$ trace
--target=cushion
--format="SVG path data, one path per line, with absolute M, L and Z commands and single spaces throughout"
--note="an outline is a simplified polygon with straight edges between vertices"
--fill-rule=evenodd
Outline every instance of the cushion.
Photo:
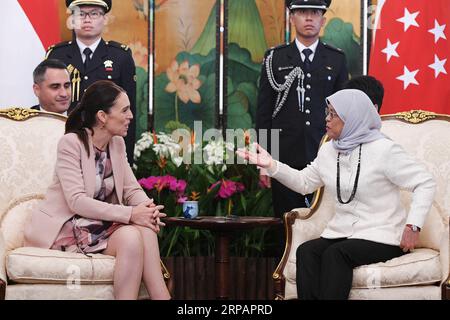
M 6 266 L 9 280 L 18 283 L 66 284 L 66 285 L 89 284 L 113 284 L 113 272 L 115 261 L 115 257 L 99 254 L 95 254 L 90 257 L 80 253 L 72 253 L 55 250 L 27 247 L 22 247 L 9 252 L 6 257 Z
M 440 286 L 434 285 L 426 285 L 428 286 L 404 287 L 398 287 L 379 289 L 352 289 L 350 292 L 349 299 L 352 300 L 420 300 L 441 300 L 441 290 Z
M 417 249 L 413 252 L 385 262 L 362 266 L 354 269 L 352 288 L 387 288 L 391 287 L 433 284 L 442 280 L 439 252 L 431 249 Z M 296 275 L 296 270 L 295 259 L 288 260 L 286 281 L 295 283 Z
M 74 288 L 67 286 L 51 284 L 17 284 L 12 286 L 9 286 L 6 292 L 6 300 L 107 300 L 114 299 L 113 286 L 109 284 L 101 285 L 98 284 L 94 285 L 85 285 Z M 149 299 L 149 296 L 143 283 L 142 282 L 140 289 L 138 299 Z
M 31 195 L 25 196 L 12 203 L 6 211 L 6 212 L 0 220 L 0 229 L 3 235 L 5 243 L 5 250 L 9 251 L 23 246 L 24 242 L 24 232 L 25 224 L 32 210 L 43 197 L 43 195 L 39 195 Z

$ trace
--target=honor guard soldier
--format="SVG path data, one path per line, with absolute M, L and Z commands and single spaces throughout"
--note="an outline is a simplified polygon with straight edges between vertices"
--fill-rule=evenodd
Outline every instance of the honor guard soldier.
M 258 99 L 258 104 L 256 116 L 256 129 L 279 130 L 279 141 L 271 141 L 268 146 L 270 152 L 278 142 L 279 160 L 296 169 L 303 169 L 316 157 L 321 139 L 325 133 L 325 111 L 326 105 L 325 98 L 341 88 L 348 79 L 348 74 L 345 55 L 341 50 L 319 40 L 319 34 L 326 21 L 325 14 L 332 0 L 295 0 L 289 2 L 290 22 L 295 26 L 296 38 L 292 43 L 276 47 L 267 51 L 263 61 Z M 305 196 L 294 192 L 274 180 L 272 182 L 273 204 L 275 215 L 279 217 L 292 209 L 302 207 L 309 207 L 311 200 L 311 195 Z M 261 179 L 268 183 L 270 178 L 261 170 Z M 270 133 L 268 137 L 270 142 Z
M 131 110 L 134 116 L 125 139 L 126 143 L 128 162 L 132 165 L 135 141 L 136 113 L 136 79 L 135 64 L 129 47 L 114 41 L 103 41 L 102 35 L 107 19 L 106 15 L 111 9 L 113 0 L 66 0 L 66 5 L 71 12 L 71 22 L 75 36 L 73 40 L 64 42 L 51 46 L 47 52 L 46 58 L 59 59 L 65 63 L 70 74 L 72 89 L 71 104 L 69 112 L 77 105 L 87 88 L 93 83 L 99 80 L 110 80 L 120 86 L 127 92 L 131 105 Z

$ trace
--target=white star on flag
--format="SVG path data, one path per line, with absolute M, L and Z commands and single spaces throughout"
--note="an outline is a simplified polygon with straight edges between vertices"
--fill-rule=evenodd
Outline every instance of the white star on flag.
M 435 27 L 432 29 L 428 30 L 428 32 L 434 34 L 435 39 L 435 43 L 437 43 L 439 39 L 446 39 L 446 37 L 444 33 L 444 30 L 446 26 L 445 24 L 441 25 L 440 26 L 437 20 L 435 20 Z
M 404 31 L 406 32 L 409 28 L 410 26 L 414 26 L 419 27 L 418 23 L 417 23 L 416 19 L 420 12 L 419 11 L 412 13 L 409 12 L 407 8 L 405 8 L 404 15 L 402 18 L 396 20 L 404 24 Z
M 404 82 L 404 89 L 405 91 L 410 84 L 414 84 L 419 85 L 419 84 L 415 78 L 415 77 L 419 71 L 419 69 L 418 69 L 414 71 L 409 71 L 407 67 L 405 65 L 404 68 L 404 74 L 396 78 L 396 79 L 400 80 Z
M 437 78 L 441 72 L 442 73 L 447 74 L 447 72 L 444 67 L 445 63 L 446 63 L 447 59 L 442 59 L 441 61 L 437 55 L 435 55 L 435 61 L 433 64 L 429 65 L 430 68 L 435 70 L 435 78 Z
M 390 39 L 387 39 L 387 47 L 382 50 L 382 52 L 386 54 L 387 62 L 389 62 L 392 57 L 395 56 L 395 57 L 399 57 L 399 56 L 396 50 L 400 42 L 392 43 L 391 44 Z
M 450 115 L 450 23 L 450 0 L 377 0 L 377 14 L 375 18 L 377 30 L 371 48 L 369 74 L 382 82 L 385 90 L 381 114 L 389 114 L 413 110 L 423 110 Z

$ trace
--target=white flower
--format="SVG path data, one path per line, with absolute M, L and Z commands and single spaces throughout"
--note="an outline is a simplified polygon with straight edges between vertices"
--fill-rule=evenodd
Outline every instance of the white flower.
M 168 158 L 169 154 L 169 150 L 167 146 L 163 144 L 154 144 L 153 147 L 152 146 L 154 152 L 160 157 Z
M 208 165 L 218 165 L 223 164 L 225 160 L 229 158 L 229 152 L 234 152 L 234 145 L 231 143 L 226 143 L 222 140 L 217 141 L 212 141 L 207 144 L 203 149 L 206 153 L 205 162 Z
M 171 159 L 174 164 L 178 167 L 182 164 L 183 160 L 183 158 L 181 157 L 172 157 Z
M 137 150 L 141 152 L 149 148 L 153 143 L 153 139 L 152 134 L 148 132 L 144 132 L 143 134 L 142 132 L 141 138 L 136 142 L 135 146 L 135 150 Z M 139 154 L 137 157 L 138 157 L 141 155 Z M 135 155 L 136 157 L 136 152 Z

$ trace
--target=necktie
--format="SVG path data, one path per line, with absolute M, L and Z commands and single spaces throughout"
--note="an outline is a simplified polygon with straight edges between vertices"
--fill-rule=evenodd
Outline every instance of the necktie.
M 303 50 L 302 51 L 302 52 L 305 56 L 304 65 L 306 70 L 309 70 L 311 64 L 310 55 L 314 52 L 311 49 L 307 48 Z
M 91 57 L 92 51 L 91 49 L 87 47 L 87 48 L 84 49 L 83 53 L 84 53 L 86 58 L 84 62 L 84 69 L 86 73 L 87 68 L 88 68 L 91 61 Z

